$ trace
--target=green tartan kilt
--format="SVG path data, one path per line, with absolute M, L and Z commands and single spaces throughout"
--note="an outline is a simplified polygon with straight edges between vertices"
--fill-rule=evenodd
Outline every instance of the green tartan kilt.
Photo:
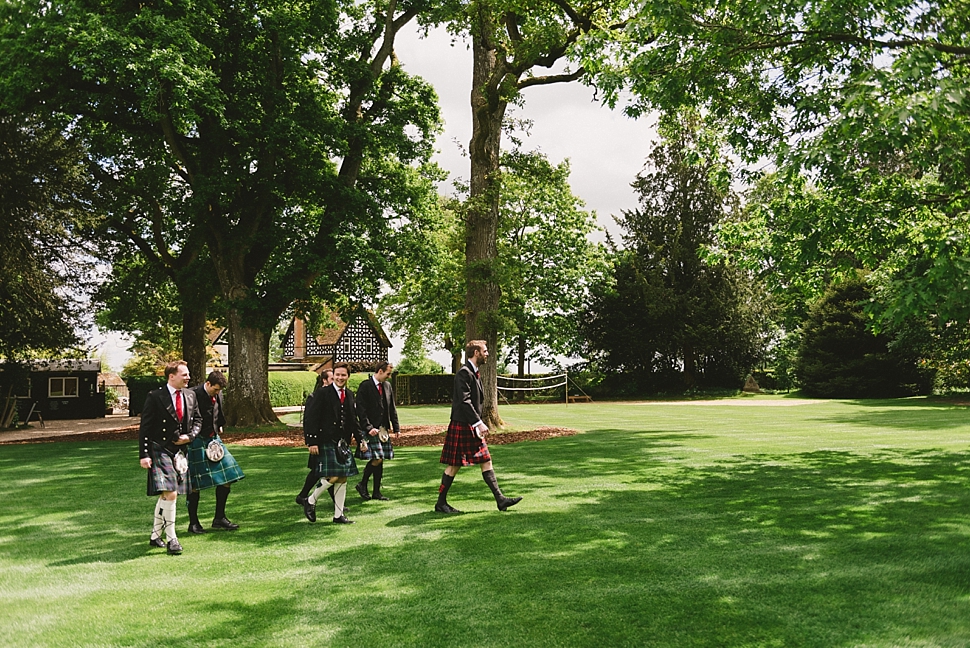
M 175 470 L 173 456 L 161 446 L 153 442 L 149 446 L 149 455 L 152 461 L 152 465 L 147 472 L 147 496 L 156 496 L 165 491 L 173 491 L 180 495 L 187 495 L 189 491 L 189 482 L 188 475 L 181 475 Z
M 347 463 L 339 463 L 336 457 L 335 450 L 336 446 L 335 442 L 323 441 L 319 446 L 317 473 L 321 478 L 328 477 L 347 477 L 357 475 L 359 471 L 358 470 L 352 453 Z
M 359 444 L 355 452 L 356 458 L 369 461 L 375 459 L 389 460 L 394 458 L 393 446 L 390 439 L 386 442 L 381 442 L 378 436 L 374 436 L 366 435 L 367 440 L 368 450 L 361 452 Z
M 204 438 L 197 436 L 189 445 L 188 456 L 192 490 L 202 490 L 217 486 L 230 484 L 240 480 L 245 476 L 239 465 L 224 444 L 225 450 L 223 458 L 218 462 L 212 462 L 207 459 L 205 453 L 205 448 L 213 438 L 222 442 L 219 436 Z

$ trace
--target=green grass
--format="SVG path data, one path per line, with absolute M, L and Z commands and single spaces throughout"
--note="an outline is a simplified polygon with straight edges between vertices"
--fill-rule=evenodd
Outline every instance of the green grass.
M 305 450 L 231 446 L 248 476 L 233 488 L 228 515 L 243 526 L 238 532 L 190 536 L 181 500 L 178 527 L 186 553 L 176 558 L 146 547 L 152 514 L 133 442 L 69 443 L 0 447 L 0 628 L 5 646 L 308 646 L 970 646 L 970 417 L 964 408 L 922 399 L 807 404 L 794 398 L 729 399 L 718 404 L 614 403 L 506 406 L 501 413 L 515 429 L 554 424 L 586 430 L 576 437 L 492 447 L 499 481 L 506 492 L 526 499 L 506 514 L 498 513 L 476 467 L 460 472 L 449 500 L 467 514 L 448 518 L 430 512 L 441 472 L 437 448 L 402 448 L 385 471 L 386 492 L 394 501 L 379 503 L 350 498 L 352 526 L 331 525 L 325 508 L 317 525 L 307 523 L 293 500 L 305 474 Z M 447 423 L 448 407 L 401 408 L 401 423 Z M 204 492 L 202 521 L 211 519 L 213 495 Z

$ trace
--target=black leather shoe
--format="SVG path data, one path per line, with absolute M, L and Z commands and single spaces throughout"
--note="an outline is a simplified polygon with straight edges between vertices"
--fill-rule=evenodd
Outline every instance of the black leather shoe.
M 389 498 L 388 498 L 378 491 L 374 493 L 371 497 L 371 499 L 379 501 L 389 501 Z
M 524 498 L 518 497 L 512 498 L 504 497 L 501 501 L 497 503 L 498 510 L 504 511 L 520 502 Z
M 164 548 L 166 545 L 162 538 L 158 537 L 159 538 L 150 539 L 150 547 L 157 548 Z
M 195 534 L 201 534 L 206 533 L 206 529 L 203 528 L 201 524 L 197 523 L 193 523 L 188 526 L 188 532 Z
M 296 504 L 302 507 L 303 506 L 307 503 L 307 499 L 308 499 L 306 496 L 298 495 L 295 499 Z
M 239 529 L 239 525 L 231 522 L 228 518 L 224 517 L 218 519 L 214 519 L 212 523 L 212 529 L 222 529 L 232 531 Z
M 461 513 L 461 511 L 452 507 L 449 504 L 446 503 L 442 504 L 436 504 L 434 510 L 439 513 L 453 514 L 454 513 Z
M 358 482 L 355 486 L 356 490 L 362 499 L 366 501 L 372 499 L 370 495 L 368 494 L 366 486 L 363 482 Z
M 303 508 L 305 516 L 310 522 L 316 522 L 315 504 L 310 504 L 308 501 L 303 504 Z
M 336 524 L 353 524 L 355 521 L 350 520 L 343 515 L 333 518 L 333 522 Z
M 178 555 L 182 553 L 183 549 L 178 540 L 170 540 L 167 545 L 167 550 L 168 554 L 173 555 Z

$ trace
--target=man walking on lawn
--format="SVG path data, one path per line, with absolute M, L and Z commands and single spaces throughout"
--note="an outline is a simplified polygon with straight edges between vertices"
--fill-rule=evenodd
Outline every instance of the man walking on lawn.
M 442 478 L 435 510 L 440 513 L 461 513 L 447 503 L 447 495 L 456 475 L 462 466 L 477 464 L 481 466 L 482 476 L 494 495 L 498 509 L 503 512 L 520 501 L 522 497 L 508 498 L 499 489 L 492 465 L 490 453 L 484 438 L 489 430 L 481 419 L 483 390 L 478 369 L 488 361 L 488 350 L 485 340 L 472 340 L 467 343 L 465 350 L 466 361 L 455 375 L 451 419 L 439 462 L 447 465 Z
M 392 386 L 389 379 L 393 372 L 393 365 L 387 362 L 378 364 L 374 375 L 361 383 L 357 391 L 356 404 L 360 430 L 364 443 L 360 444 L 356 452 L 356 458 L 367 461 L 361 481 L 354 486 L 363 500 L 373 500 L 387 501 L 381 490 L 384 460 L 393 459 L 394 454 L 389 432 L 393 429 L 394 435 L 400 436 L 400 428 Z M 368 493 L 367 484 L 372 474 L 374 481 L 373 493 Z
M 166 364 L 165 371 L 167 384 L 148 393 L 141 416 L 139 449 L 140 465 L 147 470 L 147 496 L 159 496 L 155 509 L 154 524 L 150 539 L 150 547 L 167 547 L 168 554 L 177 555 L 183 551 L 175 532 L 176 501 L 178 494 L 189 494 L 188 462 L 181 448 L 190 442 L 201 432 L 202 418 L 194 391 L 186 389 L 190 376 L 187 364 L 181 360 Z M 168 543 L 162 541 L 163 529 Z
M 305 441 L 309 438 L 306 432 L 308 425 L 315 430 L 319 430 L 320 423 L 319 416 L 322 410 L 315 408 L 312 415 L 315 419 L 310 422 L 311 410 L 311 404 L 318 395 L 321 389 L 331 384 L 333 372 L 329 369 L 323 369 L 318 372 L 316 384 L 313 392 L 307 399 L 304 406 L 303 421 Z M 318 466 L 319 462 L 319 455 L 311 450 L 308 456 L 308 467 L 309 471 L 303 487 L 296 498 L 296 503 L 302 507 L 306 505 L 309 496 L 319 480 Z M 313 435 L 315 439 L 318 435 L 315 431 Z M 306 445 L 310 446 L 309 440 Z
M 226 422 L 221 391 L 228 385 L 224 373 L 214 370 L 209 374 L 205 383 L 194 388 L 203 420 L 201 433 L 190 443 L 188 451 L 192 491 L 187 496 L 188 511 L 190 517 L 189 532 L 199 534 L 206 532 L 199 521 L 198 512 L 201 490 L 215 487 L 216 506 L 212 525 L 212 529 L 237 530 L 239 525 L 230 521 L 226 516 L 225 509 L 231 484 L 242 479 L 244 475 L 239 465 L 222 442 L 220 435 Z M 221 448 L 222 456 L 214 462 L 208 458 L 206 449 L 213 442 Z
M 322 480 L 321 484 L 307 499 L 304 505 L 304 514 L 310 522 L 316 522 L 316 503 L 323 491 L 328 489 L 334 501 L 333 523 L 348 524 L 354 523 L 345 516 L 345 504 L 347 478 L 359 474 L 349 446 L 355 439 L 360 439 L 353 392 L 345 387 L 349 376 L 349 364 L 337 363 L 333 370 L 334 383 L 321 389 L 309 404 L 304 419 L 304 435 L 311 454 L 318 457 L 318 474 Z

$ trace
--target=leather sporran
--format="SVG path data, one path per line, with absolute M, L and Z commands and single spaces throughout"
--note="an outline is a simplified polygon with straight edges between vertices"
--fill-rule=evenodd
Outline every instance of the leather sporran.
M 386 427 L 381 426 L 378 431 L 378 437 L 382 443 L 386 443 L 389 441 L 390 437 L 389 433 Z
M 225 448 L 219 440 L 213 438 L 205 448 L 206 458 L 211 462 L 217 462 L 221 461 L 225 454 Z
M 345 440 L 339 439 L 336 444 L 335 451 L 335 456 L 338 462 L 342 464 L 349 463 L 351 456 L 351 452 Z
M 173 464 L 176 471 L 181 475 L 185 475 L 189 469 L 189 463 L 186 455 L 179 451 L 173 456 Z

